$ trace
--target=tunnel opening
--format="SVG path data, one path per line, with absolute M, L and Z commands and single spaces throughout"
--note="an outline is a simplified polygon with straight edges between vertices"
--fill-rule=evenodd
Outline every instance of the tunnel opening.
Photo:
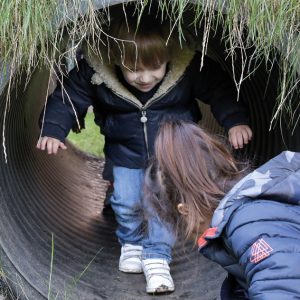
M 43 106 L 48 86 L 49 70 L 42 67 L 34 71 L 28 85 L 25 79 L 16 83 L 11 94 L 11 104 L 6 125 L 6 136 L 8 164 L 1 155 L 0 188 L 0 198 L 1 206 L 0 215 L 1 261 L 9 282 L 20 299 L 47 299 L 49 295 L 62 299 L 149 299 L 154 297 L 146 295 L 144 288 L 145 283 L 143 275 L 128 275 L 118 272 L 118 258 L 120 249 L 114 232 L 116 226 L 112 216 L 101 215 L 107 184 L 101 177 L 104 161 L 88 155 L 71 147 L 55 156 L 50 156 L 35 149 L 36 141 L 39 135 L 38 118 Z M 284 149 L 300 150 L 299 124 L 292 134 L 286 122 L 279 123 L 269 131 L 269 126 L 276 102 L 278 87 L 278 66 L 274 65 L 270 70 L 262 63 L 242 85 L 240 97 L 248 105 L 254 139 L 242 154 L 253 158 L 256 164 L 261 164 Z M 195 250 L 178 245 L 174 251 L 174 260 L 171 265 L 173 278 L 176 283 L 176 293 L 164 296 L 165 299 L 197 299 L 200 293 L 206 299 L 210 300 L 216 298 L 224 275 L 219 267 L 197 255 Z M 225 45 L 221 42 L 222 32 L 218 32 L 209 39 L 208 54 L 229 71 L 232 63 L 226 59 Z M 203 124 L 214 132 L 220 131 L 207 107 L 202 107 L 203 115 Z M 5 109 L 7 88 L 1 93 L 0 111 L 2 119 Z M 234 65 L 236 72 L 240 72 L 240 58 L 236 57 Z M 190 10 L 185 18 L 193 18 L 193 14 Z M 53 250 L 53 271 L 50 265 Z

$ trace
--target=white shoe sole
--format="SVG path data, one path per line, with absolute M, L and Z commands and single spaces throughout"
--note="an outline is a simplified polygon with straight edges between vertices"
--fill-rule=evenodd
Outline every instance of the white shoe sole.
M 146 288 L 146 292 L 150 294 L 155 294 L 164 293 L 173 292 L 175 289 L 175 287 L 169 287 L 165 285 L 162 285 L 156 288 Z
M 131 273 L 136 274 L 143 273 L 142 267 L 141 269 L 132 269 L 119 267 L 119 271 L 126 273 Z

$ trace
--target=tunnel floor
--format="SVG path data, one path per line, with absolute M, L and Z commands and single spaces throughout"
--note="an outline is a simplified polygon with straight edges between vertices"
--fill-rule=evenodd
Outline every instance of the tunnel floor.
M 176 287 L 175 293 L 161 296 L 148 296 L 145 291 L 145 279 L 143 274 L 126 274 L 118 271 L 118 263 L 120 248 L 114 232 L 116 225 L 112 212 L 104 215 L 102 211 L 107 183 L 100 177 L 104 161 L 82 154 L 75 149 L 69 149 L 67 153 L 63 153 L 45 160 L 46 154 L 36 152 L 35 164 L 37 171 L 29 172 L 33 167 L 30 159 L 19 169 L 12 160 L 6 167 L 4 179 L 10 181 L 14 175 L 15 186 L 6 190 L 6 194 L 0 196 L 2 209 L 0 213 L 1 246 L 3 252 L 2 261 L 10 283 L 20 299 L 48 299 L 50 285 L 50 296 L 54 299 L 81 299 L 85 300 L 100 299 L 153 299 L 157 298 L 168 299 L 199 299 L 208 300 L 217 299 L 220 285 L 225 275 L 221 268 L 198 254 L 195 246 L 178 243 L 174 250 L 174 258 L 171 264 L 171 271 Z M 59 173 L 54 177 L 51 168 L 59 165 Z M 76 172 L 77 176 L 65 179 L 71 172 Z M 36 172 L 47 168 L 47 174 Z M 51 255 L 54 259 L 51 272 Z M 54 246 L 52 248 L 52 233 Z

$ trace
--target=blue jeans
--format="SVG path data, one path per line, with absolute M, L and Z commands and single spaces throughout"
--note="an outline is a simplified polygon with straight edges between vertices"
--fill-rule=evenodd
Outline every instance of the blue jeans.
M 142 190 L 144 179 L 145 169 L 129 169 L 124 167 L 114 166 L 113 168 L 114 186 L 114 191 L 110 200 L 113 211 L 114 210 L 118 227 L 116 231 L 116 234 L 119 240 L 122 245 L 126 243 L 143 246 L 143 250 L 142 259 L 151 258 L 163 258 L 169 261 L 171 260 L 171 252 L 175 242 L 175 236 L 172 230 L 158 218 L 156 214 L 147 207 L 143 207 L 142 198 Z M 144 214 L 152 216 L 145 222 Z

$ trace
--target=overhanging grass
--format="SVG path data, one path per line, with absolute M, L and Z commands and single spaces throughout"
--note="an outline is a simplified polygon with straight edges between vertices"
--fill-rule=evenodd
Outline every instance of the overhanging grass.
M 299 82 L 300 58 L 300 0 L 196 0 L 192 1 L 184 0 L 158 0 L 162 17 L 170 18 L 170 30 L 178 26 L 179 38 L 182 38 L 182 24 L 184 12 L 192 7 L 195 12 L 193 24 L 196 31 L 200 23 L 204 25 L 204 31 L 201 43 L 203 52 L 205 53 L 209 36 L 220 25 L 224 30 L 223 39 L 227 42 L 228 56 L 234 59 L 237 52 L 242 56 L 242 74 L 235 80 L 238 90 L 251 67 L 256 65 L 256 58 L 264 58 L 266 62 L 270 60 L 275 49 L 280 49 L 281 55 L 278 62 L 281 68 L 280 87 L 282 88 L 278 92 L 277 107 L 272 121 L 277 121 L 283 111 L 288 112 L 292 126 L 300 117 L 294 114 L 295 106 L 290 102 Z M 42 64 L 47 65 L 52 72 L 55 66 L 59 66 L 63 59 L 74 58 L 77 47 L 90 34 L 107 44 L 110 39 L 102 29 L 103 20 L 110 20 L 110 11 L 108 7 L 97 13 L 94 8 L 99 8 L 101 2 L 108 5 L 110 1 L 90 0 L 73 0 L 69 1 L 57 0 L 1 0 L 0 5 L 0 35 L 1 39 L 0 56 L 4 63 L 9 63 L 14 71 L 10 78 L 9 84 L 18 78 L 17 74 L 25 70 L 30 75 L 35 66 Z M 9 110 L 10 100 L 8 91 L 2 128 L 4 154 L 5 152 L 5 124 L 6 114 Z M 147 5 L 155 1 L 149 0 L 137 0 L 136 4 L 138 13 L 148 9 Z M 255 49 L 252 57 L 248 59 L 244 51 L 248 48 Z M 66 49 L 63 43 L 65 34 L 68 34 L 70 48 Z M 97 47 L 96 40 L 90 39 L 93 46 Z
M 256 46 L 256 55 L 261 56 L 268 60 L 274 48 L 280 49 L 282 56 L 282 92 L 287 95 L 296 79 L 296 73 L 300 66 L 300 39 L 299 35 L 300 27 L 300 0 L 273 0 L 269 1 L 255 0 L 227 0 L 223 1 L 209 0 L 198 0 L 194 1 L 184 0 L 158 0 L 162 18 L 167 16 L 172 20 L 171 26 L 179 25 L 179 35 L 183 34 L 181 28 L 184 12 L 192 6 L 195 12 L 194 24 L 196 29 L 201 21 L 205 26 L 205 33 L 203 37 L 203 45 L 205 50 L 206 40 L 211 32 L 220 24 L 224 29 L 224 37 L 227 41 L 230 55 L 234 55 L 234 52 L 249 47 Z M 2 0 L 0 4 L 0 34 L 1 38 L 0 57 L 12 63 L 15 68 L 22 66 L 28 70 L 40 61 L 52 65 L 54 56 L 60 59 L 66 56 L 74 55 L 78 42 L 86 38 L 87 34 L 92 33 L 105 42 L 107 37 L 102 30 L 102 22 L 109 19 L 110 12 L 108 8 L 104 9 L 101 13 L 96 13 L 95 8 L 99 1 L 87 0 L 83 1 L 79 0 L 66 1 L 52 0 Z M 65 52 L 61 45 L 62 37 L 67 30 L 71 42 L 69 43 L 75 47 Z M 147 4 L 154 2 L 150 0 L 140 0 L 135 3 L 139 12 L 147 9 Z M 105 1 L 107 6 L 110 1 Z
M 100 133 L 99 128 L 94 122 L 94 117 L 93 113 L 88 113 L 85 119 L 85 130 L 84 128 L 81 132 L 77 134 L 71 131 L 67 138 L 70 142 L 78 148 L 83 151 L 100 157 L 104 157 L 103 151 L 104 143 L 104 138 Z

